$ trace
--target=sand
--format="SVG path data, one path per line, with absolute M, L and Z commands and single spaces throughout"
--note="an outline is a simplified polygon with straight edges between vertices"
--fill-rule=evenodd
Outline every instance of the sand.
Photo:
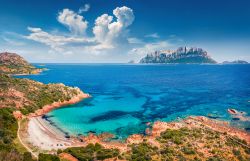
M 62 149 L 66 148 L 72 145 L 74 143 L 68 139 L 64 137 L 64 134 L 51 125 L 45 120 L 40 117 L 32 117 L 34 118 L 30 118 L 30 120 L 28 124 L 28 128 L 29 140 L 33 145 L 38 147 L 43 150 Z

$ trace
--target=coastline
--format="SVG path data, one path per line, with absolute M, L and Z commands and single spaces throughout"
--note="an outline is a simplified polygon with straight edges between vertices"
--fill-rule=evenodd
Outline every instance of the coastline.
M 67 139 L 64 134 L 63 132 L 62 132 L 45 120 L 40 116 L 36 117 L 33 117 L 29 119 L 27 132 L 28 136 L 28 139 L 27 139 L 33 146 L 37 147 L 42 150 L 46 150 L 50 151 L 53 150 L 62 149 L 73 146 L 80 146 L 76 143 L 78 142 L 73 140 L 75 139 Z
M 78 147 L 80 146 L 84 147 L 91 143 L 99 143 L 104 147 L 110 149 L 119 149 L 121 152 L 125 152 L 131 150 L 129 145 L 134 144 L 138 144 L 144 142 L 145 140 L 152 145 L 157 147 L 161 146 L 157 140 L 161 133 L 168 129 L 175 129 L 186 128 L 190 129 L 201 128 L 207 128 L 220 133 L 225 135 L 225 133 L 233 139 L 235 136 L 246 141 L 247 145 L 243 145 L 249 147 L 250 143 L 250 135 L 246 131 L 239 129 L 231 127 L 228 122 L 223 121 L 213 120 L 203 116 L 190 116 L 183 120 L 175 122 L 167 122 L 157 121 L 151 124 L 153 128 L 146 128 L 146 135 L 136 134 L 131 135 L 127 138 L 125 142 L 115 141 L 107 141 L 107 138 L 111 138 L 114 136 L 112 134 L 104 133 L 100 135 L 96 135 L 91 133 L 86 136 L 77 136 L 79 137 L 72 136 L 68 138 L 64 136 L 65 134 L 40 116 L 29 118 L 28 128 L 27 133 L 29 142 L 35 147 L 42 151 L 47 151 L 50 153 L 55 153 L 57 149 L 64 149 L 70 147 Z M 150 127 L 150 124 L 147 125 Z
M 70 100 L 61 102 L 55 102 L 49 105 L 46 105 L 42 107 L 42 108 L 35 111 L 34 113 L 31 113 L 27 116 L 30 118 L 34 117 L 41 116 L 57 108 L 58 108 L 69 105 L 77 103 L 86 98 L 92 97 L 89 94 L 85 93 L 83 93 L 78 87 L 79 93 L 79 94 L 71 98 Z
M 242 145 L 249 148 L 250 142 L 250 134 L 243 130 L 230 126 L 229 122 L 212 119 L 202 116 L 190 116 L 185 119 L 175 122 L 168 122 L 158 121 L 151 123 L 147 123 L 148 128 L 145 129 L 145 135 L 137 134 L 130 135 L 124 143 L 118 140 L 106 141 L 113 137 L 113 135 L 108 133 L 97 135 L 90 133 L 86 136 L 69 136 L 45 119 L 42 117 L 47 113 L 57 108 L 68 105 L 77 103 L 83 99 L 91 97 L 89 94 L 83 93 L 78 87 L 78 95 L 74 96 L 70 100 L 61 102 L 55 102 L 40 109 L 32 113 L 27 116 L 18 116 L 21 114 L 16 111 L 13 113 L 15 117 L 19 119 L 26 118 L 28 119 L 28 123 L 25 128 L 27 129 L 23 138 L 20 138 L 20 140 L 25 141 L 29 148 L 35 150 L 34 152 L 38 154 L 42 152 L 55 154 L 58 149 L 65 149 L 71 147 L 84 147 L 91 143 L 97 143 L 101 144 L 104 148 L 111 149 L 117 149 L 122 152 L 126 152 L 131 150 L 130 144 L 137 144 L 141 143 L 145 141 L 154 146 L 161 147 L 156 137 L 159 137 L 161 133 L 168 129 L 174 129 L 187 128 L 191 129 L 200 128 L 207 128 L 217 132 L 226 134 L 233 139 L 236 137 L 246 141 L 246 145 Z
M 88 94 L 83 92 L 78 88 L 78 95 L 74 96 L 70 100 L 61 102 L 55 102 L 49 105 L 46 105 L 32 113 L 28 114 L 27 116 L 23 115 L 20 111 L 14 111 L 13 114 L 15 118 L 19 120 L 28 119 L 28 123 L 24 126 L 26 127 L 20 127 L 27 130 L 23 131 L 19 139 L 23 142 L 31 149 L 37 154 L 42 151 L 47 153 L 48 152 L 52 153 L 56 152 L 57 149 L 64 149 L 68 147 L 70 147 L 85 146 L 85 145 L 74 137 L 67 138 L 64 133 L 51 124 L 46 119 L 42 118 L 45 114 L 57 108 L 77 103 L 86 98 L 92 97 Z M 38 153 L 37 152 L 38 149 Z

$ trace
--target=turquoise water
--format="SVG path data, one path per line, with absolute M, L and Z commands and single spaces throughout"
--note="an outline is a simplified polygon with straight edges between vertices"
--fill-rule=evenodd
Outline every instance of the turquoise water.
M 211 113 L 214 118 L 218 119 L 231 121 L 231 124 L 240 128 L 250 129 L 250 122 L 244 122 L 233 120 L 227 112 L 227 108 L 233 108 L 250 113 L 250 65 L 133 65 L 111 64 L 45 64 L 50 69 L 39 75 L 21 76 L 19 77 L 26 77 L 46 83 L 56 83 L 61 82 L 70 86 L 77 86 L 94 97 L 84 100 L 77 104 L 54 110 L 46 115 L 49 121 L 63 131 L 72 135 L 85 134 L 92 132 L 99 134 L 103 132 L 109 132 L 114 134 L 119 138 L 126 138 L 128 135 L 136 133 L 144 133 L 146 126 L 146 122 L 151 122 L 157 120 L 171 121 L 191 115 L 200 115 L 207 116 Z

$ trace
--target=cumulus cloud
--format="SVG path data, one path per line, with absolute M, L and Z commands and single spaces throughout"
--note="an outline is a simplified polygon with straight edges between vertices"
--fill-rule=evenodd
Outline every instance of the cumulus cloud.
M 57 19 L 60 23 L 64 25 L 69 29 L 70 33 L 66 33 L 62 34 L 58 33 L 47 32 L 40 28 L 28 27 L 30 34 L 24 38 L 26 38 L 46 45 L 51 48 L 50 53 L 61 53 L 67 55 L 77 52 L 78 53 L 90 54 L 97 55 L 95 54 L 116 53 L 124 53 L 128 51 L 130 47 L 128 46 L 131 44 L 138 44 L 143 42 L 139 39 L 132 37 L 128 38 L 128 28 L 133 22 L 135 18 L 132 9 L 125 6 L 121 7 L 118 7 L 113 10 L 113 15 L 104 14 L 96 18 L 95 23 L 93 29 L 92 27 L 93 36 L 89 36 L 85 33 L 88 26 L 88 22 L 80 15 L 69 9 L 64 9 L 59 12 Z
M 57 35 L 53 35 L 48 33 L 44 31 L 40 28 L 38 28 L 28 27 L 28 30 L 31 31 L 30 35 L 26 36 L 26 38 L 32 40 L 45 44 L 49 46 L 56 51 L 61 52 L 63 52 L 66 46 L 66 45 L 73 44 L 92 44 L 94 43 L 94 39 L 85 38 L 73 37 L 69 37 Z
M 81 14 L 81 13 L 89 11 L 90 7 L 90 4 L 86 4 L 78 10 L 78 13 Z
M 63 11 L 59 12 L 57 19 L 60 23 L 68 27 L 71 32 L 76 35 L 84 35 L 88 26 L 88 23 L 85 19 L 84 21 L 84 17 L 80 15 L 69 9 L 63 9 Z
M 49 46 L 54 50 L 61 52 L 66 48 L 65 45 L 70 45 L 75 47 L 77 45 L 81 45 L 89 51 L 94 52 L 102 51 L 102 53 L 104 49 L 114 49 L 120 42 L 133 43 L 140 42 L 134 38 L 127 39 L 128 26 L 132 24 L 134 20 L 133 10 L 125 6 L 121 7 L 118 7 L 112 11 L 114 16 L 107 15 L 109 14 L 104 14 L 96 18 L 94 27 L 93 28 L 93 32 L 94 36 L 88 37 L 85 32 L 88 26 L 88 22 L 84 18 L 84 17 L 78 14 L 71 10 L 67 9 L 63 9 L 58 15 L 57 20 L 62 24 L 68 27 L 72 34 L 68 34 L 68 36 L 52 34 L 44 31 L 40 28 L 36 28 L 28 27 L 28 30 L 32 32 L 25 38 L 45 44 Z
M 131 25 L 133 22 L 135 17 L 134 16 L 133 11 L 132 9 L 125 6 L 121 7 L 117 7 L 117 8 L 113 10 L 113 13 L 116 18 L 116 21 L 113 21 L 114 17 L 107 14 L 104 14 L 99 17 L 95 20 L 95 25 L 93 29 L 93 32 L 97 41 L 102 44 L 106 47 L 114 47 L 115 43 L 121 38 L 126 36 L 125 35 L 127 31 L 127 27 Z

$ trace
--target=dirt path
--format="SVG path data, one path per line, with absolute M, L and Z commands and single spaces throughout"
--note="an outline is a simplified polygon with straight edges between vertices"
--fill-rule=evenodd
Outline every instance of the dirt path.
M 36 158 L 38 158 L 38 155 L 36 154 L 24 143 L 23 142 L 21 139 L 20 134 L 19 136 L 20 128 L 20 124 L 21 120 L 19 121 L 18 122 L 18 127 L 17 136 L 20 142 L 27 150 L 29 152 Z

